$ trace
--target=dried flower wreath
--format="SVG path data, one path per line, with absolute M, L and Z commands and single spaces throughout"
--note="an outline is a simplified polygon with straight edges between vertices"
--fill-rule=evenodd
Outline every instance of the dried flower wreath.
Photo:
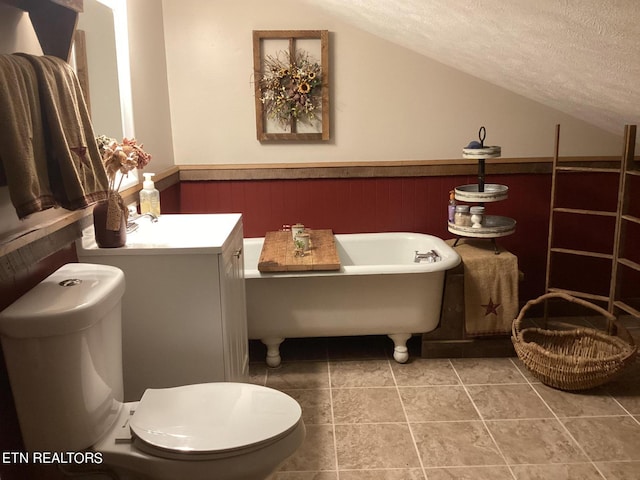
M 320 64 L 311 60 L 306 52 L 298 51 L 292 64 L 289 52 L 278 52 L 275 56 L 267 55 L 264 62 L 265 71 L 260 80 L 261 100 L 268 118 L 276 120 L 283 128 L 289 126 L 292 118 L 307 123 L 312 123 L 318 116 L 322 106 L 321 101 L 321 91 L 322 81 Z

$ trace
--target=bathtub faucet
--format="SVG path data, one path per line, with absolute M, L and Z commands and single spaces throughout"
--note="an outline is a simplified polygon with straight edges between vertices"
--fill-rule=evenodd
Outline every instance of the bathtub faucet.
M 416 249 L 414 260 L 415 263 L 419 263 L 423 260 L 426 260 L 427 263 L 433 263 L 442 259 L 440 256 L 435 250 L 431 250 L 425 253 L 420 253 Z

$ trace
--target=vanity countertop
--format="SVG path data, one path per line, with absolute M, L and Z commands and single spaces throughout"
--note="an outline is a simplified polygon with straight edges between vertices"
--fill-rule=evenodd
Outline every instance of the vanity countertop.
M 136 231 L 127 234 L 127 240 L 125 246 L 117 248 L 99 248 L 95 241 L 93 224 L 83 230 L 81 238 L 76 241 L 76 247 L 80 257 L 82 252 L 94 255 L 143 255 L 168 254 L 221 253 L 232 232 L 241 221 L 241 214 L 235 212 L 229 214 L 167 214 L 161 215 L 156 223 L 152 223 L 149 218 L 141 218 L 137 221 L 138 227 Z

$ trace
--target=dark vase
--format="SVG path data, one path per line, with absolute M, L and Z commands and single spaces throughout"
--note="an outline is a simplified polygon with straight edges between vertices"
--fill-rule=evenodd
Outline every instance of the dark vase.
M 126 241 L 126 219 L 124 214 L 121 215 L 121 222 L 119 230 L 111 230 L 107 229 L 107 215 L 109 202 L 106 199 L 95 204 L 93 211 L 93 219 L 96 244 L 101 248 L 113 248 L 125 246 Z

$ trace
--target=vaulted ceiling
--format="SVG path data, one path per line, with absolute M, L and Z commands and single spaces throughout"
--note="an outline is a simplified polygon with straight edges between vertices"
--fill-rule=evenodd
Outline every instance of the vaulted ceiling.
M 454 68 L 581 119 L 616 134 L 621 134 L 624 123 L 640 123 L 640 0 L 341 0 L 304 0 L 350 24 Z

